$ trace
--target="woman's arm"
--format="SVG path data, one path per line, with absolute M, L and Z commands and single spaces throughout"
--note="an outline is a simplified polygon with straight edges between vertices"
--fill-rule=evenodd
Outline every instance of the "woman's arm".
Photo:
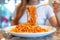
M 20 18 L 22 17 L 24 10 L 25 7 L 24 6 L 20 7 L 19 10 L 17 6 L 16 13 L 15 12 L 11 19 L 11 25 L 16 25 L 20 23 L 18 23 Z
M 12 19 L 14 20 L 11 20 L 11 25 L 15 25 L 19 24 L 19 20 L 23 14 L 24 12 L 24 10 L 26 6 L 26 0 L 21 0 L 21 3 L 17 6 L 15 14 L 13 18 Z
M 58 27 L 58 23 L 56 17 L 55 16 L 51 16 L 53 17 L 49 18 L 49 20 L 52 26 L 57 27 Z
M 52 26 L 57 27 L 59 26 L 58 23 L 57 19 L 54 12 L 52 7 L 51 6 L 47 6 L 47 9 L 48 13 L 47 11 L 48 15 L 47 16 Z

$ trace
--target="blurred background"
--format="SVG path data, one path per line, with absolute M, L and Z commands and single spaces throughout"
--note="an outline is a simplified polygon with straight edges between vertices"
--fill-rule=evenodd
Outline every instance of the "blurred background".
M 22 2 L 19 0 L 0 0 L 0 28 L 4 28 L 5 27 L 10 26 L 11 15 L 13 14 L 16 7 L 16 5 L 17 5 Z M 41 4 L 47 5 L 48 4 L 52 6 L 52 3 L 56 0 L 40 0 Z

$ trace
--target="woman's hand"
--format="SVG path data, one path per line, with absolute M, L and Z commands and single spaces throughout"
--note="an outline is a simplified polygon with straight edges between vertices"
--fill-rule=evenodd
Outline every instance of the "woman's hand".
M 18 21 L 14 19 L 15 20 L 11 20 L 11 22 L 10 20 L 11 26 L 19 24 L 15 21 Z
M 56 3 L 58 2 L 53 2 L 55 3 L 52 3 L 55 14 L 56 13 L 59 11 L 60 5 L 60 4 Z
M 11 26 L 15 25 L 14 24 L 13 20 L 12 22 L 11 20 Z

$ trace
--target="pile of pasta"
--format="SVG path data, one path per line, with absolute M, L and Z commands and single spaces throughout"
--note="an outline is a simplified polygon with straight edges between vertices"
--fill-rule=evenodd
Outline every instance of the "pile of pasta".
M 22 23 L 24 24 L 17 25 L 15 29 L 14 27 L 12 30 L 9 31 L 13 32 L 17 32 L 24 33 L 22 32 L 29 33 L 34 33 L 43 32 L 47 32 L 49 31 L 45 29 L 40 27 L 41 26 L 35 25 L 30 25 L 30 23 Z
M 32 33 L 43 32 L 47 32 L 49 31 L 45 29 L 40 27 L 40 26 L 36 24 L 37 15 L 36 12 L 36 7 L 34 6 L 27 6 L 26 8 L 27 18 L 27 22 L 25 23 L 21 23 L 23 24 L 16 25 L 16 28 L 14 28 L 11 30 L 9 31 L 14 32 L 26 32 L 24 33 L 28 32 L 26 33 Z M 28 18 L 28 16 L 29 14 L 30 18 Z

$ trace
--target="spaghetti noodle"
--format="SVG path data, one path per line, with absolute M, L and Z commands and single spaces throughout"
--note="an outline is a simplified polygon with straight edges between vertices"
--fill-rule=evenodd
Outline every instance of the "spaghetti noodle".
M 28 12 L 30 16 L 30 20 L 29 21 L 31 25 L 37 24 L 36 23 L 36 15 L 37 17 L 36 12 L 36 7 L 34 6 L 27 6 L 26 9 L 27 13 L 26 11 L 27 15 L 27 22 L 28 20 Z

